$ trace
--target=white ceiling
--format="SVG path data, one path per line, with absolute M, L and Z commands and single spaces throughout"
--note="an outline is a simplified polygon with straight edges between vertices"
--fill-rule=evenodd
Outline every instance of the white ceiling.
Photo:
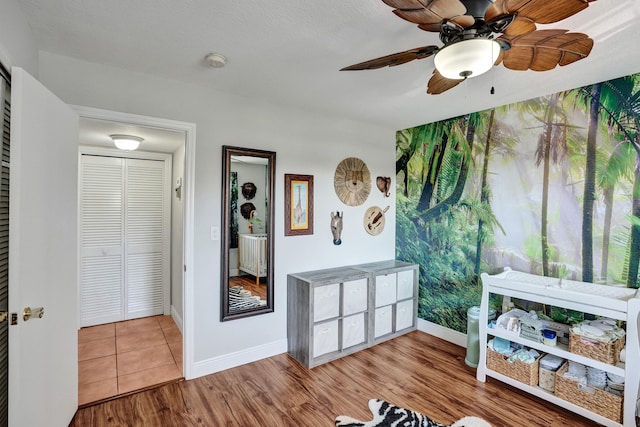
M 184 132 L 179 132 L 153 128 L 113 122 L 109 121 L 85 118 L 80 118 L 79 129 L 79 139 L 80 145 L 87 145 L 114 149 L 114 144 L 109 135 L 116 134 L 121 134 L 137 136 L 143 139 L 137 151 L 172 153 L 184 145 L 186 136 Z
M 396 67 L 367 71 L 338 72 L 342 67 L 373 58 L 430 44 L 441 45 L 436 34 L 425 32 L 394 15 L 392 9 L 379 0 L 269 1 L 167 0 L 19 0 L 35 34 L 41 50 L 209 87 L 245 96 L 268 99 L 276 103 L 378 124 L 395 129 L 402 129 L 462 114 L 633 73 L 640 71 L 640 51 L 637 46 L 640 34 L 640 0 L 600 0 L 590 3 L 589 8 L 566 20 L 549 26 L 588 33 L 596 42 L 590 57 L 574 64 L 544 73 L 510 71 L 500 65 L 491 72 L 468 81 L 441 95 L 426 95 L 426 84 L 433 69 L 432 57 Z M 205 65 L 204 56 L 212 51 L 228 57 L 226 68 L 214 69 Z M 497 94 L 488 95 L 493 84 Z

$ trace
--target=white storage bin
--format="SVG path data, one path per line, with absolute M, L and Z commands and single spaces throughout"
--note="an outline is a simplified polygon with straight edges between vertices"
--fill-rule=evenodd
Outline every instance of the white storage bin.
M 413 308 L 414 300 L 408 300 L 401 302 L 397 303 L 396 308 L 396 332 L 413 326 L 414 319 L 413 318 Z
M 334 320 L 327 322 L 314 325 L 313 340 L 314 344 L 313 351 L 313 357 L 317 357 L 324 354 L 336 351 L 338 350 L 338 320 Z
M 332 318 L 334 317 L 338 317 L 339 313 L 340 283 L 338 283 L 317 287 L 313 289 L 314 296 L 314 322 Z
M 392 304 L 396 302 L 396 274 L 389 274 L 383 275 L 376 276 L 375 287 L 375 307 L 381 307 L 387 305 Z
M 366 311 L 368 303 L 368 289 L 367 287 L 368 279 L 359 279 L 361 280 L 348 281 L 343 284 L 343 316 Z
M 402 300 L 406 299 L 413 298 L 414 294 L 414 273 L 412 269 L 407 271 L 401 271 L 397 273 L 397 300 Z
M 376 338 L 388 334 L 392 332 L 392 306 L 384 306 L 386 307 L 377 308 L 375 311 L 375 324 L 374 329 Z
M 344 349 L 366 342 L 365 329 L 365 312 L 351 316 L 343 318 L 342 331 L 342 348 Z

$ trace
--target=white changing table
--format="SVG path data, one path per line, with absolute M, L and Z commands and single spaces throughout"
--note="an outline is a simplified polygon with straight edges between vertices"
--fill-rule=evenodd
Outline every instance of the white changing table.
M 479 323 L 480 353 L 476 379 L 485 383 L 487 375 L 607 426 L 636 427 L 636 405 L 640 383 L 640 348 L 638 336 L 640 325 L 640 292 L 634 289 L 552 278 L 514 271 L 507 267 L 504 272 L 495 275 L 481 274 L 483 287 Z M 633 361 L 622 368 L 568 352 L 568 346 L 559 343 L 555 346 L 549 346 L 519 337 L 514 337 L 498 330 L 488 328 L 489 293 L 527 300 L 625 321 L 626 325 L 626 360 Z M 495 336 L 519 343 L 546 353 L 552 354 L 625 377 L 625 385 L 622 424 L 562 399 L 539 387 L 525 384 L 487 368 L 486 359 L 488 337 Z

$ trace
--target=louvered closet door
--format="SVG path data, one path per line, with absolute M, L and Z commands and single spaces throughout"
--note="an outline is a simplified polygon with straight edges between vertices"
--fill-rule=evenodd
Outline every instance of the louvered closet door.
M 81 327 L 125 320 L 124 267 L 124 159 L 84 155 L 81 158 L 81 174 L 80 211 L 81 227 L 80 237 L 81 247 L 80 307 Z
M 162 314 L 164 310 L 165 282 L 169 276 L 168 266 L 164 261 L 164 231 L 166 226 L 165 210 L 164 163 L 160 161 L 140 160 L 128 159 L 126 170 L 126 223 L 125 227 L 126 245 L 126 297 L 127 319 Z
M 165 178 L 165 166 L 163 161 L 128 159 L 83 155 L 81 162 L 81 249 L 82 253 L 81 274 L 81 326 L 88 326 L 160 314 L 164 313 L 168 295 L 169 266 L 166 254 L 169 222 L 167 206 L 168 187 Z

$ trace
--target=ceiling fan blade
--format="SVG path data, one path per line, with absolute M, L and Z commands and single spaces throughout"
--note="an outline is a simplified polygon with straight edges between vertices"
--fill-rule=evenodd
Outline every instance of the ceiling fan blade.
M 485 14 L 485 21 L 489 22 L 503 15 L 515 14 L 520 18 L 525 18 L 537 24 L 545 24 L 554 23 L 567 18 L 587 8 L 590 2 L 597 0 L 496 0 L 487 10 Z
M 502 60 L 505 67 L 514 70 L 524 70 L 545 71 L 550 70 L 559 65 L 563 66 L 575 62 L 588 56 L 593 46 L 593 41 L 588 35 L 581 33 L 571 33 L 566 30 L 539 30 L 527 34 L 515 36 L 503 35 L 498 38 L 508 41 L 512 47 L 504 53 Z
M 444 77 L 439 73 L 437 69 L 434 69 L 433 75 L 428 82 L 427 89 L 427 94 L 440 94 L 456 86 L 461 83 L 465 79 L 448 79 Z
M 402 52 L 395 53 L 342 68 L 340 71 L 355 70 L 363 70 L 376 69 L 384 67 L 390 67 L 399 65 L 418 59 L 423 59 L 432 55 L 439 50 L 438 46 L 432 45 L 416 48 Z
M 463 3 L 458 0 L 383 0 L 384 3 L 394 8 L 394 13 L 401 18 L 413 23 L 418 24 L 421 29 L 428 31 L 439 32 L 443 21 L 452 21 L 464 28 L 471 26 L 474 22 L 473 17 L 464 16 L 467 10 Z
M 529 18 L 518 16 L 517 15 L 514 19 L 502 33 L 512 35 L 517 35 L 529 33 L 537 29 L 535 22 Z

